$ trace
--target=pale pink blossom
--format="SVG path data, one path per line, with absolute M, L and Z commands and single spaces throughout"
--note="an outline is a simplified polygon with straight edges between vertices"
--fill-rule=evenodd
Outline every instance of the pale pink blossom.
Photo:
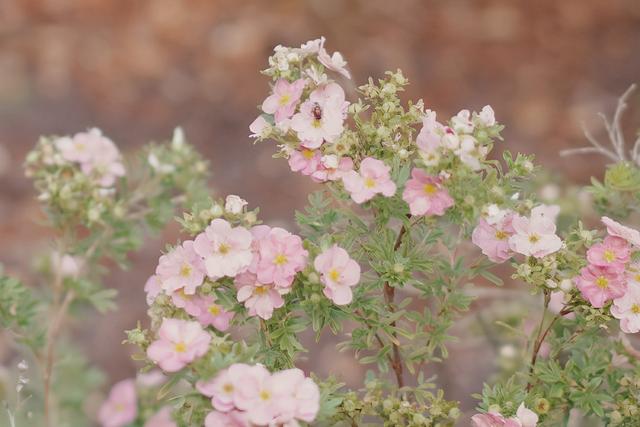
M 172 418 L 172 412 L 170 407 L 167 406 L 163 407 L 146 421 L 143 427 L 177 427 L 176 423 Z
M 446 188 L 442 187 L 442 180 L 438 177 L 428 175 L 422 170 L 414 167 L 411 173 L 412 178 L 407 181 L 402 196 L 404 201 L 408 203 L 411 214 L 415 216 L 426 215 L 443 215 L 448 208 L 454 205 L 454 200 L 449 194 Z
M 431 110 L 427 110 L 423 119 L 423 125 L 416 139 L 416 144 L 421 151 L 427 153 L 435 153 L 437 149 L 441 146 L 441 141 L 444 130 L 444 126 L 436 120 L 436 113 Z
M 482 109 L 478 114 L 477 117 L 481 125 L 487 127 L 494 126 L 496 123 L 494 111 L 490 105 L 485 105 Z
M 255 365 L 244 369 L 242 381 L 237 381 L 234 393 L 234 403 L 236 408 L 246 412 L 249 421 L 255 424 L 262 425 L 271 423 L 279 414 L 280 410 L 280 400 L 288 390 L 287 384 L 278 381 L 278 378 L 274 378 L 266 368 L 261 365 Z
M 451 118 L 451 123 L 454 130 L 458 133 L 468 134 L 472 133 L 474 129 L 474 125 L 471 119 L 471 114 L 469 110 L 463 109 L 455 116 Z
M 148 372 L 138 372 L 136 379 L 136 383 L 140 386 L 146 388 L 156 387 L 161 385 L 167 381 L 167 377 L 160 369 L 154 369 Z
M 320 45 L 317 52 L 319 62 L 329 69 L 338 73 L 349 79 L 352 77 L 349 72 L 346 68 L 347 63 L 340 52 L 335 52 L 330 56 L 324 47 L 325 38 L 321 37 L 320 41 Z
M 200 309 L 197 318 L 201 325 L 206 326 L 210 325 L 222 332 L 228 330 L 230 323 L 234 316 L 234 313 L 226 310 L 220 305 L 216 303 L 216 298 L 212 295 L 206 295 L 208 296 L 203 296 L 197 299 L 196 303 Z
M 203 258 L 207 275 L 214 280 L 226 276 L 233 277 L 247 268 L 251 262 L 253 256 L 251 250 L 252 237 L 250 232 L 244 227 L 232 227 L 230 223 L 225 220 L 217 218 L 212 221 L 205 231 L 196 237 L 194 245 L 195 252 Z
M 267 137 L 269 133 L 271 128 L 271 124 L 262 116 L 259 116 L 250 124 L 249 129 L 251 131 L 250 138 L 263 138 Z
M 337 83 L 329 83 L 315 89 L 310 95 L 308 100 L 302 103 L 298 112 L 291 118 L 291 128 L 297 133 L 298 137 L 301 141 L 305 141 L 305 146 L 312 149 L 317 148 L 324 142 L 333 142 L 343 131 L 343 125 L 346 108 L 349 104 L 345 100 L 344 90 Z
M 635 333 L 640 332 L 640 284 L 633 282 L 628 284 L 627 290 L 624 295 L 618 298 L 614 299 L 613 304 L 611 307 L 611 314 L 616 318 L 620 320 L 620 329 L 626 333 Z
M 353 160 L 349 157 L 343 157 L 339 158 L 335 155 L 326 155 L 322 157 L 318 168 L 311 176 L 313 180 L 318 182 L 335 181 L 341 179 L 347 173 L 353 170 Z
M 255 260 L 252 266 L 252 270 L 256 275 L 259 282 L 263 284 L 274 284 L 278 287 L 289 287 L 293 282 L 296 273 L 302 270 L 306 265 L 308 253 L 303 247 L 301 238 L 279 227 L 269 228 L 268 233 L 257 240 L 255 245 L 256 249 Z
M 538 415 L 534 412 L 526 407 L 523 401 L 519 406 L 517 410 L 516 415 L 517 419 L 522 423 L 522 427 L 536 427 L 539 419 Z
M 624 295 L 627 288 L 624 276 L 620 271 L 594 265 L 588 265 L 581 270 L 581 274 L 575 279 L 576 285 L 584 298 L 588 300 L 593 307 L 600 308 L 604 306 L 607 301 L 621 297 Z
M 555 234 L 556 230 L 555 222 L 550 217 L 550 210 L 546 207 L 537 207 L 532 210 L 530 218 L 514 215 L 512 222 L 514 233 L 509 239 L 510 248 L 515 252 L 527 256 L 532 256 L 536 258 L 540 258 L 558 251 L 562 246 L 562 240 Z
M 602 243 L 599 243 L 591 246 L 587 252 L 587 260 L 591 264 L 603 267 L 614 268 L 619 270 L 623 270 L 626 263 L 629 261 L 630 257 L 631 249 L 627 241 L 619 237 L 611 236 L 607 236 Z
M 203 282 L 205 274 L 202 258 L 194 251 L 194 241 L 188 240 L 181 245 L 176 247 L 168 253 L 160 257 L 158 265 L 156 269 L 156 275 L 160 281 L 162 288 L 167 294 L 171 294 L 177 290 L 182 288 L 184 293 L 190 295 L 194 294 L 196 290 Z
M 482 167 L 480 160 L 484 160 L 484 159 L 488 153 L 488 147 L 479 145 L 473 136 L 469 135 L 465 135 L 460 138 L 460 145 L 454 152 L 464 164 L 468 166 L 471 170 L 476 171 L 480 170 Z
M 238 214 L 242 213 L 244 208 L 248 205 L 248 202 L 240 197 L 232 194 L 233 195 L 228 195 L 225 199 L 225 211 L 226 211 L 232 214 Z
M 244 272 L 235 277 L 235 284 L 238 289 L 237 296 L 238 301 L 244 304 L 247 309 L 250 316 L 257 316 L 263 319 L 267 320 L 272 317 L 274 309 L 282 307 L 284 303 L 281 293 L 273 284 L 266 285 L 259 282 L 254 273 Z
M 251 367 L 247 364 L 237 363 L 219 372 L 216 376 L 209 380 L 201 380 L 196 383 L 197 390 L 204 395 L 211 398 L 212 406 L 217 410 L 223 412 L 228 412 L 235 408 L 235 395 L 238 384 L 244 380 L 245 374 Z
M 334 245 L 317 256 L 314 261 L 314 268 L 321 274 L 321 280 L 324 285 L 324 294 L 336 304 L 341 305 L 349 304 L 352 300 L 353 296 L 351 288 L 357 285 L 360 279 L 360 275 L 361 269 L 357 262 L 350 258 L 346 250 L 336 245 Z
M 103 427 L 121 427 L 130 424 L 135 420 L 138 411 L 137 406 L 137 394 L 135 386 L 135 381 L 132 379 L 126 379 L 115 384 L 112 388 L 107 399 L 100 408 L 98 414 L 99 421 Z
M 148 305 L 151 305 L 159 294 L 162 293 L 162 285 L 157 275 L 154 274 L 148 278 L 144 286 L 144 290 L 146 294 L 146 301 Z
M 514 232 L 511 222 L 513 217 L 513 212 L 491 225 L 485 218 L 480 218 L 479 222 L 473 231 L 472 236 L 472 242 L 481 249 L 483 254 L 487 256 L 493 263 L 501 263 L 510 258 L 513 254 L 509 245 L 509 238 Z
M 386 165 L 380 160 L 370 157 L 368 157 L 361 161 L 359 172 L 353 171 L 344 174 L 342 178 L 345 189 L 349 192 L 353 201 L 359 204 L 367 201 L 371 199 L 377 194 L 382 194 L 387 197 L 393 196 L 396 191 L 396 185 L 392 180 L 390 174 L 390 167 Z
M 266 113 L 274 115 L 275 121 L 277 123 L 292 116 L 303 92 L 306 83 L 304 79 L 299 79 L 290 83 L 285 79 L 281 78 L 276 81 L 273 89 L 273 93 L 265 99 L 262 105 L 262 110 Z
M 158 339 L 152 343 L 147 350 L 147 356 L 164 370 L 168 372 L 177 372 L 196 359 L 202 357 L 208 350 L 211 337 L 202 327 L 198 322 L 176 319 L 164 318 L 158 332 Z
M 472 417 L 472 423 L 474 427 L 536 427 L 538 422 L 538 416 L 535 412 L 525 407 L 523 401 L 518 408 L 515 417 L 507 418 L 496 412 L 491 412 L 483 414 L 477 414 Z
M 320 404 L 320 391 L 316 383 L 310 378 L 306 378 L 302 370 L 295 368 L 285 370 L 272 374 L 273 383 L 280 389 L 275 392 L 280 398 L 278 402 L 278 415 L 275 421 L 279 424 L 293 423 L 297 420 L 309 423 L 314 421 L 319 410 Z
M 636 247 L 640 247 L 640 231 L 631 228 L 623 225 L 617 222 L 610 218 L 604 216 L 600 219 L 607 226 L 607 231 L 609 235 L 622 238 L 627 241 L 631 244 Z
M 88 159 L 80 162 L 82 172 L 86 174 L 95 176 L 102 187 L 112 187 L 116 179 L 125 175 L 125 170 L 122 162 L 120 153 L 113 141 L 102 135 L 101 130 L 93 128 L 86 133 L 79 133 L 74 136 L 74 141 L 81 140 L 88 151 Z
M 250 424 L 245 413 L 238 411 L 231 411 L 226 413 L 217 411 L 211 411 L 206 417 L 204 427 L 250 427 Z
M 292 171 L 301 173 L 304 175 L 310 175 L 318 170 L 320 163 L 321 156 L 320 151 L 303 148 L 300 150 L 294 150 L 291 154 L 288 160 L 289 165 Z
M 180 288 L 171 294 L 172 303 L 178 308 L 184 309 L 189 315 L 194 316 L 198 316 L 201 310 L 199 302 L 199 298 L 194 294 L 186 294 L 182 288 Z

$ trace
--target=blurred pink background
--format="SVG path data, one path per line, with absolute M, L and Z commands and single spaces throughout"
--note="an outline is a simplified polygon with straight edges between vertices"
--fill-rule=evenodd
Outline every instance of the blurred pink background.
M 595 112 L 612 110 L 618 96 L 632 83 L 640 80 L 640 3 L 636 0 L 545 0 L 531 1 L 493 0 L 461 1 L 379 0 L 239 1 L 217 0 L 0 0 L 0 240 L 0 260 L 10 272 L 26 278 L 34 253 L 47 247 L 47 231 L 34 225 L 40 214 L 30 182 L 24 177 L 20 163 L 41 134 L 70 134 L 97 125 L 126 152 L 148 141 L 168 139 L 174 126 L 182 125 L 189 140 L 212 162 L 212 186 L 218 194 L 236 193 L 261 209 L 263 220 L 293 227 L 293 211 L 304 206 L 308 192 L 316 188 L 307 178 L 289 172 L 286 161 L 270 159 L 274 149 L 268 144 L 252 146 L 247 129 L 268 89 L 266 78 L 260 74 L 274 45 L 296 45 L 321 35 L 327 36 L 327 49 L 342 51 L 358 84 L 389 69 L 401 68 L 412 82 L 406 98 L 421 99 L 444 118 L 462 109 L 492 104 L 500 121 L 506 125 L 504 148 L 536 154 L 540 163 L 578 183 L 587 183 L 589 174 L 600 174 L 604 163 L 597 157 L 559 158 L 560 149 L 584 145 L 580 122 L 600 131 Z M 117 380 L 135 373 L 128 350 L 120 345 L 124 331 L 146 317 L 142 285 L 154 268 L 160 248 L 177 237 L 177 227 L 171 225 L 160 239 L 150 240 L 141 252 L 132 257 L 132 270 L 112 272 L 107 283 L 119 289 L 120 311 L 103 316 L 92 315 L 74 329 L 95 363 Z M 449 399 L 462 400 L 465 411 L 476 405 L 468 394 L 479 391 L 483 380 L 493 368 L 490 348 L 453 345 L 451 360 L 436 368 Z M 334 372 L 355 384 L 362 372 L 352 368 L 352 356 L 335 352 L 334 339 L 310 353 L 310 366 L 321 373 Z M 640 123 L 640 108 L 631 110 L 625 123 Z M 0 348 L 0 362 L 8 357 Z

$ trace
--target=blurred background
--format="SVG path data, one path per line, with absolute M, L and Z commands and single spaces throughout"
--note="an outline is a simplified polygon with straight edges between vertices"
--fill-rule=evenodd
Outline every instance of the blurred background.
M 182 125 L 189 140 L 211 161 L 216 194 L 236 193 L 261 208 L 264 221 L 293 227 L 293 210 L 303 207 L 308 193 L 317 187 L 307 178 L 290 172 L 285 161 L 270 159 L 274 149 L 267 144 L 252 146 L 247 130 L 268 90 L 267 79 L 259 73 L 275 45 L 296 45 L 324 34 L 328 50 L 343 52 L 357 84 L 400 67 L 412 82 L 406 98 L 421 98 L 443 118 L 463 108 L 479 109 L 486 104 L 492 105 L 499 120 L 506 125 L 504 148 L 536 154 L 538 162 L 575 184 L 586 184 L 591 174 L 602 175 L 603 160 L 591 156 L 563 158 L 557 154 L 562 149 L 584 145 L 581 122 L 602 137 L 602 128 L 595 115 L 599 111 L 611 112 L 619 95 L 632 83 L 640 81 L 640 2 L 636 0 L 548 0 L 526 1 L 507 0 L 445 1 L 403 0 L 351 0 L 269 1 L 249 0 L 0 0 L 0 249 L 0 260 L 9 272 L 26 278 L 34 253 L 47 247 L 47 231 L 35 225 L 40 215 L 32 188 L 20 165 L 40 134 L 68 134 L 98 126 L 126 152 L 149 141 L 169 139 L 174 126 Z M 123 332 L 145 317 L 143 283 L 154 267 L 161 247 L 177 238 L 177 227 L 170 227 L 162 237 L 151 241 L 133 258 L 131 271 L 113 271 L 107 282 L 120 290 L 120 312 L 91 318 L 75 329 L 95 364 L 107 371 L 112 382 L 134 374 L 135 368 L 129 357 L 129 350 L 121 346 Z M 464 340 L 452 347 L 451 359 L 435 369 L 449 399 L 462 400 L 463 410 L 471 410 L 476 403 L 468 395 L 478 390 L 494 366 L 492 349 Z M 351 368 L 352 356 L 335 352 L 334 340 L 310 353 L 309 366 L 321 373 L 335 372 L 350 383 L 358 382 L 360 371 Z M 630 110 L 625 123 L 640 123 L 640 107 Z M 0 347 L 0 364 L 6 355 Z

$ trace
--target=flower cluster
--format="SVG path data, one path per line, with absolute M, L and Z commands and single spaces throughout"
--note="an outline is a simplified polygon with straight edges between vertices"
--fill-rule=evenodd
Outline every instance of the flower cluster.
M 263 365 L 251 365 L 236 363 L 221 371 L 212 380 L 201 380 L 196 383 L 196 389 L 209 398 L 214 409 L 205 418 L 205 427 L 232 426 L 298 425 L 296 421 L 311 422 L 316 418 L 320 404 L 320 390 L 312 379 L 306 377 L 300 369 L 288 369 L 271 374 Z
M 620 320 L 620 327 L 623 332 L 628 333 L 640 332 L 640 264 L 631 261 L 632 250 L 637 247 L 640 242 L 638 238 L 639 232 L 628 227 L 622 225 L 607 217 L 603 217 L 602 221 L 607 227 L 608 234 L 602 242 L 592 245 L 588 250 L 586 256 L 588 264 L 580 271 L 580 275 L 575 278 L 575 282 L 583 297 L 595 308 L 602 308 L 611 301 L 610 311 L 613 316 Z
M 483 253 L 492 261 L 498 263 L 504 262 L 516 253 L 537 258 L 541 258 L 554 253 L 561 249 L 563 243 L 556 233 L 555 221 L 560 209 L 556 206 L 540 205 L 532 209 L 529 217 L 522 216 L 509 209 L 502 209 L 495 205 L 489 205 L 486 210 L 486 216 L 480 219 L 472 234 L 472 242 L 481 249 Z

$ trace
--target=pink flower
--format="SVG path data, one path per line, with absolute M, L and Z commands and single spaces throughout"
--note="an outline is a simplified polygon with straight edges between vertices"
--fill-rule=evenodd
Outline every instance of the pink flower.
M 321 159 L 318 169 L 311 176 L 313 180 L 318 182 L 335 181 L 341 179 L 344 175 L 353 169 L 353 162 L 351 158 L 347 157 L 343 157 L 339 158 L 335 155 L 324 155 Z
M 335 52 L 330 56 L 324 47 L 325 38 L 321 36 L 319 47 L 317 52 L 319 62 L 329 69 L 338 73 L 349 79 L 352 77 L 349 72 L 346 68 L 347 63 L 339 52 Z
M 278 424 L 283 423 L 287 423 L 298 420 L 310 423 L 315 420 L 320 406 L 320 391 L 316 383 L 310 378 L 306 378 L 302 370 L 295 368 L 273 373 L 272 378 L 274 382 L 280 389 L 276 392 L 280 397 L 279 401 L 278 416 L 276 420 Z
M 411 173 L 412 178 L 407 181 L 402 197 L 404 201 L 409 204 L 411 214 L 415 216 L 424 215 L 443 215 L 448 208 L 454 205 L 454 201 L 449 194 L 446 188 L 442 187 L 440 178 L 427 175 L 425 172 L 417 168 L 413 168 Z
M 367 201 L 371 199 L 377 194 L 382 194 L 387 197 L 393 196 L 396 191 L 396 184 L 391 180 L 390 173 L 390 167 L 385 165 L 383 161 L 370 157 L 368 157 L 361 161 L 359 172 L 351 171 L 344 174 L 342 178 L 345 189 L 349 192 L 353 201 L 359 204 Z
M 506 418 L 502 415 L 495 412 L 491 412 L 483 414 L 477 414 L 472 417 L 472 422 L 474 427 L 536 427 L 538 422 L 538 418 L 537 414 L 524 406 L 524 403 L 521 403 L 516 413 L 516 417 Z
M 613 268 L 620 270 L 624 270 L 624 266 L 629 260 L 631 251 L 627 241 L 619 237 L 611 236 L 607 236 L 602 243 L 594 244 L 587 252 L 587 259 L 589 263 L 597 266 Z
M 151 305 L 155 299 L 162 291 L 162 286 L 160 281 L 157 275 L 151 275 L 145 283 L 144 290 L 146 293 L 146 301 L 148 305 Z
M 310 175 L 317 171 L 320 164 L 321 155 L 319 151 L 305 148 L 293 151 L 290 156 L 288 162 L 292 171 L 301 173 L 304 175 Z
M 189 315 L 194 316 L 199 316 L 201 310 L 200 306 L 198 302 L 199 300 L 196 295 L 192 295 L 186 294 L 182 288 L 181 288 L 171 294 L 171 298 L 173 303 L 177 308 L 181 308 L 185 310 Z
M 238 289 L 237 296 L 238 301 L 244 304 L 247 309 L 250 316 L 258 316 L 263 319 L 267 320 L 271 318 L 275 308 L 279 308 L 284 305 L 284 301 L 279 290 L 276 290 L 273 284 L 265 285 L 257 281 L 256 275 L 252 273 L 246 272 L 238 275 L 235 279 L 235 284 Z
M 137 396 L 134 379 L 126 379 L 115 384 L 112 388 L 107 399 L 102 405 L 99 410 L 98 417 L 99 421 L 103 427 L 121 427 L 130 424 L 135 420 L 138 411 L 137 406 Z
M 246 414 L 238 411 L 233 411 L 226 413 L 216 411 L 212 411 L 206 416 L 205 421 L 205 427 L 249 427 L 250 425 Z
M 234 399 L 238 384 L 244 380 L 245 374 L 251 367 L 245 364 L 237 363 L 232 365 L 228 368 L 221 371 L 212 379 L 205 381 L 201 380 L 196 383 L 196 387 L 200 393 L 208 397 L 212 398 L 212 404 L 215 409 L 222 412 L 227 412 L 235 408 Z
M 533 208 L 530 219 L 515 214 L 512 220 L 512 225 L 515 232 L 509 239 L 510 248 L 515 252 L 527 256 L 532 256 L 536 258 L 540 258 L 558 251 L 562 246 L 562 240 L 555 234 L 556 228 L 554 220 L 551 216 L 552 211 L 545 206 Z
M 416 144 L 420 150 L 426 153 L 431 153 L 436 151 L 440 147 L 442 136 L 444 132 L 444 126 L 436 121 L 436 113 L 430 110 L 427 110 L 423 119 L 423 126 L 416 139 Z
M 314 261 L 314 267 L 321 275 L 321 280 L 325 286 L 323 293 L 336 304 L 341 305 L 349 304 L 353 297 L 351 288 L 359 283 L 360 275 L 360 267 L 357 262 L 350 258 L 346 250 L 335 245 L 317 256 Z
M 474 125 L 471 119 L 471 114 L 469 110 L 463 109 L 455 116 L 451 118 L 451 123 L 454 129 L 457 133 L 468 134 L 473 133 Z
M 271 95 L 265 99 L 262 105 L 262 110 L 266 113 L 273 114 L 276 122 L 277 123 L 292 116 L 305 87 L 306 83 L 304 79 L 299 79 L 291 83 L 281 77 L 276 82 Z
M 270 123 L 266 121 L 262 115 L 259 116 L 250 124 L 249 129 L 251 131 L 250 138 L 262 138 L 267 137 L 271 127 Z
M 194 294 L 196 290 L 203 282 L 205 273 L 202 258 L 194 251 L 194 242 L 189 240 L 184 242 L 182 245 L 175 248 L 170 252 L 160 257 L 158 266 L 156 269 L 156 274 L 160 281 L 164 290 L 167 294 L 171 294 L 177 290 L 182 288 L 185 294 Z
M 231 227 L 230 223 L 222 219 L 214 219 L 204 232 L 198 235 L 195 240 L 194 246 L 195 252 L 203 258 L 206 270 L 208 276 L 214 280 L 224 276 L 228 276 L 232 277 L 246 269 L 251 262 L 253 256 L 251 250 L 252 237 L 250 232 L 246 229 L 242 227 Z
M 278 381 L 278 378 L 272 377 L 268 370 L 260 364 L 244 368 L 242 380 L 237 382 L 234 394 L 234 401 L 236 408 L 246 412 L 249 421 L 254 424 L 263 425 L 271 423 L 279 414 L 280 408 L 280 400 L 284 395 L 288 389 L 288 385 Z
M 301 104 L 300 111 L 293 116 L 291 120 L 291 128 L 297 133 L 298 137 L 301 141 L 305 141 L 305 146 L 312 149 L 317 148 L 325 141 L 332 142 L 343 132 L 343 126 L 345 109 L 348 104 L 345 100 L 345 95 L 343 90 L 337 83 L 329 83 L 315 89 L 310 95 L 308 100 Z
M 588 300 L 593 307 L 600 308 L 604 306 L 606 302 L 613 299 L 622 297 L 626 290 L 626 285 L 623 274 L 619 271 L 594 265 L 588 265 L 581 270 L 581 275 L 575 279 L 576 285 L 582 294 L 584 298 Z
M 488 257 L 493 263 L 501 263 L 512 257 L 512 253 L 509 244 L 509 238 L 514 232 L 511 222 L 514 214 L 510 213 L 492 226 L 485 218 L 480 218 L 479 222 L 473 231 L 472 236 L 472 242 L 482 249 L 482 253 Z
M 613 304 L 611 307 L 611 313 L 615 318 L 620 319 L 620 327 L 623 332 L 628 333 L 635 333 L 640 332 L 640 284 L 631 282 L 628 286 L 624 295 L 618 298 L 614 299 Z
M 168 372 L 176 372 L 180 370 L 185 366 L 203 355 L 207 352 L 211 337 L 201 326 L 198 322 L 164 318 L 158 332 L 158 340 L 154 341 L 149 347 L 147 351 L 147 356 L 156 363 L 164 370 Z
M 200 309 L 197 318 L 201 325 L 206 326 L 210 325 L 223 332 L 229 328 L 230 321 L 234 318 L 234 313 L 227 311 L 221 306 L 216 303 L 216 298 L 210 294 L 199 298 L 196 302 Z
M 293 282 L 295 274 L 303 269 L 306 265 L 308 253 L 303 247 L 301 238 L 281 228 L 275 227 L 270 229 L 267 234 L 256 240 L 256 259 L 252 265 L 252 272 L 255 272 L 259 282 L 263 284 L 274 284 L 278 287 L 289 287 Z
M 102 135 L 101 130 L 93 128 L 89 132 L 76 134 L 73 138 L 76 144 L 84 145 L 86 150 L 88 151 L 86 160 L 83 154 L 80 164 L 82 172 L 88 175 L 94 175 L 102 187 L 111 187 L 117 178 L 125 175 L 125 171 L 119 151 L 113 141 Z
M 173 421 L 172 416 L 171 407 L 165 406 L 157 412 L 145 422 L 144 427 L 177 427 L 176 421 Z
M 607 227 L 607 232 L 612 236 L 618 237 L 622 238 L 627 241 L 634 246 L 640 247 L 640 231 L 631 228 L 623 225 L 605 216 L 600 219 Z

